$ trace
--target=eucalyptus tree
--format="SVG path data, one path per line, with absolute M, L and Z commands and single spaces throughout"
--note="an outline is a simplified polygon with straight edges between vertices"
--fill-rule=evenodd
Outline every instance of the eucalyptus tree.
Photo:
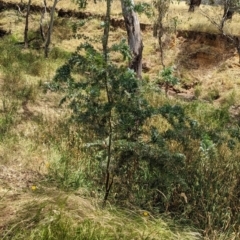
M 43 19 L 47 12 L 47 5 L 46 0 L 43 0 L 44 7 L 44 11 L 41 15 L 40 24 L 40 31 L 42 38 L 42 39 L 44 42 L 44 51 L 45 57 L 48 57 L 49 50 L 49 46 L 51 42 L 51 38 L 53 30 L 54 16 L 57 3 L 61 0 L 54 0 L 53 5 L 51 9 L 50 16 L 49 25 L 47 30 L 46 37 L 45 36 L 43 29 Z M 28 0 L 26 16 L 25 17 L 24 39 L 24 47 L 27 48 L 28 48 L 30 40 L 28 39 L 29 21 L 30 9 L 32 1 L 33 0 Z M 20 12 L 20 9 L 19 10 Z
M 121 0 L 122 14 L 124 18 L 125 25 L 127 32 L 128 39 L 128 43 L 131 53 L 131 59 L 129 63 L 129 68 L 133 70 L 136 74 L 138 78 L 141 78 L 142 70 L 142 61 L 143 43 L 141 34 L 140 23 L 137 15 L 136 6 L 134 2 L 134 0 Z M 76 2 L 79 6 L 81 8 L 86 8 L 88 1 L 89 0 L 76 0 Z M 106 16 L 108 16 L 106 14 L 104 24 L 108 23 L 109 25 L 110 23 L 111 15 L 109 15 L 109 20 Z M 140 4 L 141 6 L 145 6 L 145 4 Z M 94 0 L 95 4 L 98 1 Z M 106 0 L 107 4 L 108 6 L 108 0 Z
M 48 56 L 49 50 L 49 46 L 51 42 L 51 38 L 53 30 L 54 16 L 57 3 L 61 0 L 54 0 L 53 7 L 52 5 L 50 16 L 50 21 L 48 30 L 45 43 L 44 50 L 45 48 L 44 52 L 46 59 Z
M 167 13 L 170 3 L 170 1 L 162 0 L 156 0 L 154 3 L 154 7 L 155 7 L 157 11 L 157 15 L 156 19 L 154 23 L 153 32 L 154 37 L 157 37 L 160 50 L 160 57 L 163 68 L 165 68 L 164 60 L 164 56 L 162 42 L 162 38 L 164 33 L 163 20 L 165 16 Z
M 27 7 L 26 15 L 25 16 L 21 10 L 21 7 L 19 6 L 24 6 L 23 2 L 20 2 L 22 3 L 18 5 L 18 4 L 16 5 L 18 9 L 18 13 L 24 17 L 25 19 L 24 34 L 23 32 L 24 42 L 24 47 L 27 48 L 29 47 L 29 42 L 32 41 L 28 39 L 29 22 L 30 10 L 32 0 L 28 0 Z
M 124 19 L 128 37 L 128 43 L 132 54 L 132 58 L 130 62 L 130 68 L 134 70 L 136 73 L 138 78 L 141 78 L 142 70 L 142 61 L 143 43 L 141 33 L 140 25 L 138 17 L 135 11 L 134 10 L 134 0 L 121 0 L 122 12 Z
M 43 43 L 45 40 L 45 34 L 43 26 L 43 21 L 45 17 L 47 14 L 47 4 L 46 0 L 43 0 L 43 9 L 41 13 L 40 22 L 40 32 L 42 39 Z M 47 26 L 47 29 L 49 29 L 49 26 Z

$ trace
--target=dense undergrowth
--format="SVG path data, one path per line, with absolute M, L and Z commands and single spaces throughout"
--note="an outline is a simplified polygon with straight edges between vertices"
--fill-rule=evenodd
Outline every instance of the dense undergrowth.
M 44 173 L 44 180 L 31 197 L 41 197 L 42 201 L 33 201 L 25 205 L 18 213 L 18 217 L 8 223 L 4 228 L 3 239 L 198 239 L 200 235 L 172 227 L 158 218 L 160 214 L 177 220 L 178 224 L 193 226 L 203 233 L 207 239 L 238 239 L 240 230 L 239 207 L 240 187 L 239 142 L 239 121 L 229 116 L 229 103 L 217 108 L 208 103 L 199 101 L 187 102 L 168 98 L 153 81 L 142 80 L 141 84 L 132 71 L 125 67 L 127 63 L 123 61 L 122 67 L 113 61 L 105 62 L 100 51 L 90 44 L 82 44 L 73 55 L 56 48 L 52 50 L 48 59 L 44 59 L 39 51 L 22 49 L 12 37 L 5 37 L 0 42 L 1 87 L 0 138 L 2 146 L 12 139 L 14 144 L 5 146 L 9 148 L 27 138 L 35 148 L 42 146 L 46 147 L 49 155 L 47 169 Z M 29 115 L 27 104 L 39 103 L 46 92 L 50 93 L 57 90 L 60 97 L 66 97 L 59 108 L 65 113 L 62 117 L 53 116 L 47 117 L 40 113 Z M 105 197 L 107 209 L 101 210 L 96 207 L 91 213 L 84 216 L 86 210 L 82 209 L 81 220 L 75 207 L 69 214 L 68 196 L 82 188 L 99 202 Z M 23 122 L 34 122 L 35 126 L 34 134 L 27 136 L 19 133 L 17 127 Z M 119 51 L 127 58 L 129 54 L 125 44 L 122 42 L 111 47 L 112 52 Z M 53 186 L 58 192 L 58 197 L 48 199 L 50 193 L 43 189 Z M 116 211 L 114 205 L 129 209 Z M 111 148 L 109 153 L 109 138 L 111 138 Z M 138 215 L 140 209 L 145 209 Z M 55 71 L 56 75 L 52 81 Z
M 96 184 L 98 180 L 98 163 L 90 161 L 89 155 L 81 148 L 83 141 L 79 126 L 73 124 L 66 115 L 68 112 L 66 108 L 61 109 L 66 112 L 60 119 L 57 115 L 49 116 L 49 111 L 45 113 L 40 110 L 35 112 L 30 106 L 39 105 L 46 94 L 46 83 L 51 80 L 57 66 L 64 62 L 69 55 L 55 48 L 49 58 L 45 59 L 35 50 L 25 50 L 15 44 L 15 39 L 11 37 L 1 39 L 0 48 L 2 53 L 0 58 L 1 70 L 1 112 L 0 116 L 1 156 L 1 165 L 7 172 L 7 165 L 11 170 L 12 179 L 9 179 L 9 184 L 15 181 L 12 168 L 16 168 L 17 174 L 22 174 L 13 159 L 15 153 L 21 157 L 20 164 L 28 172 L 31 168 L 38 169 L 42 176 L 37 178 L 34 185 L 30 186 L 30 191 L 26 189 L 17 193 L 20 199 L 12 200 L 10 205 L 8 199 L 11 198 L 11 186 L 6 193 L 1 192 L 0 205 L 3 214 L 5 208 L 12 207 L 16 212 L 15 216 L 10 220 L 6 217 L 2 219 L 5 223 L 1 228 L 1 239 L 134 239 L 154 239 L 160 236 L 166 239 L 197 239 L 200 235 L 196 232 L 191 231 L 189 227 L 177 227 L 177 224 L 162 217 L 156 218 L 147 211 L 117 209 L 113 207 L 103 210 L 97 206 L 102 197 L 101 184 Z M 34 162 L 37 154 L 40 158 L 44 158 L 44 151 L 47 156 L 45 162 Z M 92 202 L 79 197 L 77 189 L 80 189 L 80 195 L 88 199 L 96 199 Z M 58 100 L 52 103 L 58 105 Z M 5 185 L 4 176 L 1 178 Z

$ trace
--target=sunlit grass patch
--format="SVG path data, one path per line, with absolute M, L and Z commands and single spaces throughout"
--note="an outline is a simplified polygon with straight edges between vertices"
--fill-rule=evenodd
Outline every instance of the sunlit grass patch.
M 147 239 L 167 239 L 172 240 L 179 239 L 186 239 L 191 240 L 200 239 L 199 233 L 192 231 L 188 228 L 181 229 L 177 227 L 173 227 L 171 222 L 164 218 L 157 219 L 150 216 L 144 216 L 142 211 L 130 211 L 118 209 L 110 209 L 102 210 L 92 204 L 90 199 L 84 199 L 73 194 L 67 194 L 53 190 L 54 194 L 47 197 L 43 194 L 36 198 L 34 193 L 31 194 L 33 199 L 27 202 L 22 198 L 22 208 L 18 210 L 16 219 L 10 221 L 8 226 L 5 226 L 1 236 L 5 239 L 53 239 L 57 236 L 57 239 L 97 239 Z

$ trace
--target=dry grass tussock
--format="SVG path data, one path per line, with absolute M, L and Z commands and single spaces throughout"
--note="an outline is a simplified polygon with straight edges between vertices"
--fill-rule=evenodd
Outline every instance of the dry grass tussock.
M 146 237 L 150 239 L 189 240 L 200 239 L 200 235 L 196 232 L 192 232 L 187 229 L 178 228 L 168 221 L 160 218 L 156 219 L 147 212 L 143 211 L 133 211 L 116 209 L 111 207 L 104 210 L 98 207 L 98 200 L 88 197 L 83 197 L 84 193 L 80 191 L 67 194 L 54 188 L 48 188 L 31 185 L 28 189 L 25 190 L 25 194 L 22 194 L 17 191 L 1 191 L 1 215 L 0 219 L 1 239 L 37 239 L 45 239 L 44 236 L 48 230 L 53 232 L 47 234 L 58 234 L 61 230 L 61 224 L 67 225 L 65 230 L 69 238 L 57 238 L 60 239 L 85 239 L 98 239 L 99 236 L 103 239 L 114 239 L 124 237 L 124 239 L 145 239 Z M 11 177 L 14 178 L 13 172 L 8 170 L 6 174 L 12 173 Z M 8 200 L 12 204 L 6 204 Z

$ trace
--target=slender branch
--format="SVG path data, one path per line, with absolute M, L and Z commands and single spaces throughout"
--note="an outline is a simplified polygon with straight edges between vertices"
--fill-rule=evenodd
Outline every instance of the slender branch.
M 20 6 L 18 4 L 16 5 L 18 9 L 18 11 L 20 14 L 20 15 L 24 16 L 24 15 L 21 10 Z
M 107 0 L 107 7 L 104 25 L 104 32 L 102 40 L 103 52 L 105 64 L 107 64 L 108 60 L 108 43 L 110 27 L 110 22 L 111 6 L 111 0 Z
M 31 4 L 31 0 L 28 1 L 27 11 L 25 24 L 24 37 L 25 48 L 28 48 L 29 43 L 28 36 L 28 32 L 29 20 L 30 8 Z
M 106 12 L 104 30 L 104 34 L 102 40 L 103 52 L 105 68 L 105 89 L 106 91 L 108 104 L 111 104 L 112 102 L 111 94 L 109 89 L 108 82 L 108 77 L 109 79 L 108 72 L 108 43 L 110 27 L 110 23 L 111 5 L 111 0 L 107 0 L 107 8 Z M 110 172 L 109 167 L 110 169 L 111 156 L 112 150 L 111 152 L 112 146 L 112 132 L 113 132 L 111 119 L 112 117 L 111 109 L 110 109 L 108 117 L 108 121 L 109 133 L 108 140 L 107 159 L 106 174 L 105 191 L 105 195 L 103 201 L 103 207 L 105 207 L 107 199 L 108 199 L 109 193 L 113 183 L 113 177 L 112 177 L 110 182 Z
M 47 5 L 46 0 L 43 0 L 44 9 L 42 13 L 41 12 L 40 25 L 40 33 L 43 41 L 45 41 L 45 36 L 43 28 L 43 21 L 44 17 L 47 12 Z M 49 25 L 48 28 L 49 30 Z

